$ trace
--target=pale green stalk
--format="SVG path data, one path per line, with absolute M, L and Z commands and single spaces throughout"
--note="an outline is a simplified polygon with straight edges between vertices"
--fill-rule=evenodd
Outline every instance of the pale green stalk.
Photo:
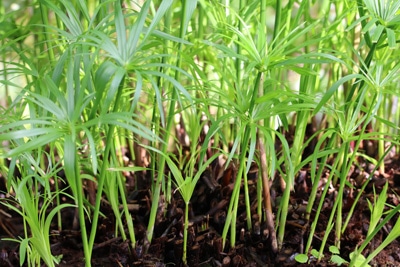
M 226 223 L 225 223 L 222 235 L 224 248 L 226 237 L 229 227 L 231 228 L 231 239 L 230 237 L 231 246 L 234 247 L 236 242 L 236 226 L 237 212 L 239 200 L 240 190 L 240 186 L 243 182 L 245 202 L 247 227 L 250 231 L 252 227 L 251 220 L 251 216 L 249 195 L 247 177 L 247 172 L 249 168 L 251 159 L 247 158 L 248 147 L 250 144 L 250 138 L 254 139 L 251 135 L 252 127 L 257 127 L 251 123 L 241 127 L 246 127 L 244 129 L 243 137 L 241 140 L 241 150 L 239 158 L 240 163 L 239 168 L 235 182 L 227 215 Z M 248 112 L 251 117 L 253 112 L 255 104 L 255 100 L 258 94 L 260 83 L 262 76 L 262 72 L 258 72 L 254 87 L 252 90 L 252 94 L 249 105 L 249 110 Z M 255 142 L 256 140 L 251 141 Z
M 323 192 L 321 196 L 321 200 L 318 207 L 317 214 L 320 214 L 321 208 L 322 210 L 323 201 L 329 188 L 330 183 L 332 179 L 332 177 L 336 175 L 335 172 L 337 169 L 338 164 L 342 155 L 346 153 L 346 146 L 342 145 L 338 153 L 333 167 L 328 178 L 326 185 Z M 318 261 L 322 258 L 324 249 L 326 242 L 328 238 L 329 234 L 333 227 L 333 221 L 335 217 L 335 213 L 337 209 L 338 205 L 338 204 L 341 200 L 339 195 L 338 197 L 334 203 L 333 208 L 332 206 L 331 214 L 327 223 L 327 228 L 325 232 L 324 236 L 322 240 L 322 244 L 319 251 Z M 311 229 L 314 230 L 317 224 L 317 220 L 314 220 Z M 311 246 L 307 243 L 307 247 Z M 348 143 L 347 145 L 347 150 L 348 148 Z M 311 242 L 310 240 L 309 238 L 309 242 Z M 344 181 L 343 184 L 344 186 Z
M 323 191 L 321 195 L 321 199 L 319 203 L 317 208 L 315 217 L 311 225 L 310 232 L 306 246 L 305 253 L 308 253 L 311 246 L 315 231 L 316 227 L 317 227 L 318 221 L 319 216 L 321 213 L 326 195 L 330 187 L 329 185 L 331 184 L 332 178 L 335 174 L 335 171 L 338 165 L 339 160 L 335 160 L 335 161 L 330 173 Z M 322 257 L 325 246 L 328 236 L 329 235 L 324 235 L 320 248 L 318 256 L 319 261 Z M 327 229 L 325 231 L 327 234 L 332 230 L 333 226 L 332 221 L 333 221 L 333 217 L 331 216 L 327 224 Z M 337 152 L 341 154 L 341 151 Z
M 269 231 L 271 243 L 271 248 L 274 253 L 276 253 L 278 249 L 271 200 L 269 181 L 269 173 L 273 173 L 275 168 L 272 157 L 276 156 L 270 145 L 265 145 L 265 143 L 271 142 L 272 144 L 274 137 L 274 132 L 269 130 L 270 139 L 267 138 L 266 135 L 262 129 L 268 121 L 265 119 L 258 122 L 261 129 L 258 129 L 257 136 L 260 156 L 260 160 L 258 165 L 260 170 L 259 175 L 259 179 L 257 185 L 257 190 L 258 210 L 259 220 L 261 223 L 262 217 L 263 197 L 264 199 L 264 207 L 266 224 Z M 268 34 L 267 25 L 267 0 L 260 0 L 260 29 L 259 34 Z M 273 39 L 275 39 L 280 27 L 280 7 L 281 1 L 277 1 L 276 6 L 276 23 L 273 30 L 274 35 Z M 264 39 L 259 37 L 257 44 L 257 50 L 262 51 L 268 54 L 268 45 L 264 43 Z M 258 90 L 258 94 L 261 98 L 265 93 L 264 84 L 266 73 L 262 73 Z M 274 130 L 274 127 L 270 128 Z
M 128 207 L 127 198 L 125 192 L 125 186 L 123 183 L 123 179 L 118 179 L 118 187 L 121 195 L 122 203 L 123 210 L 128 229 L 128 231 L 132 248 L 135 248 L 136 246 L 136 239 L 135 235 L 133 222 L 132 220 L 132 216 L 129 211 Z
M 87 251 L 85 253 L 86 267 L 90 267 L 90 260 L 96 234 L 98 223 L 98 219 L 100 212 L 101 201 L 107 170 L 109 166 L 108 161 L 110 154 L 111 149 L 113 146 L 113 136 L 115 128 L 115 125 L 109 125 L 106 136 L 106 143 L 105 148 L 103 154 L 103 161 L 100 172 L 99 171 L 97 190 L 96 199 L 92 221 L 92 226 L 88 243 Z M 119 86 L 115 100 L 114 109 L 113 107 L 113 112 L 117 112 L 119 109 L 119 105 L 125 78 L 122 76 Z
M 115 225 L 116 223 L 115 235 L 118 236 L 118 228 L 121 235 L 122 240 L 126 241 L 126 236 L 124 226 L 122 220 L 121 212 L 119 210 L 119 189 L 121 181 L 120 173 L 108 172 L 105 180 L 104 191 L 106 195 L 115 216 Z M 117 162 L 115 153 L 110 153 L 111 160 L 109 164 L 112 166 L 117 165 Z M 136 247 L 134 242 L 132 248 Z M 116 151 L 114 147 L 113 147 L 112 151 Z
M 51 162 L 56 162 L 55 157 L 56 146 L 52 143 L 50 144 L 50 148 Z M 58 231 L 61 231 L 62 229 L 62 223 L 61 210 L 57 212 L 57 221 Z M 54 177 L 55 192 L 59 192 L 59 183 L 60 179 L 56 174 Z M 61 206 L 61 201 L 58 193 L 56 196 L 56 204 L 57 206 Z
M 125 180 L 121 175 L 119 172 L 116 176 L 117 188 L 114 190 L 118 190 L 120 195 L 119 197 L 117 196 L 116 200 L 121 199 L 122 203 L 122 207 L 128 229 L 128 232 L 130 239 L 132 249 L 136 247 L 136 240 L 133 223 L 131 214 L 130 213 L 128 208 L 127 199 L 125 192 L 125 187 L 124 180 Z M 123 216 L 122 215 L 120 211 L 119 213 L 119 207 L 117 205 L 117 211 L 115 214 L 121 225 L 121 234 L 124 240 L 126 239 L 125 235 L 124 226 L 119 218 Z M 115 164 L 118 162 L 115 153 L 112 153 L 112 157 Z M 121 151 L 121 148 L 118 150 Z
M 304 110 L 299 110 L 297 114 L 296 128 L 293 142 L 291 152 L 291 160 L 295 168 L 300 164 L 301 160 L 301 153 L 303 148 L 302 144 L 303 144 L 310 111 Z M 287 177 L 285 181 L 286 183 L 282 198 L 280 207 L 281 209 L 280 221 L 278 235 L 278 248 L 280 249 L 282 246 L 285 232 L 286 220 L 288 213 L 288 208 L 290 197 L 290 193 L 293 189 L 295 176 L 296 174 L 288 169 Z M 312 82 L 315 79 L 310 80 L 309 76 L 302 76 L 300 86 L 301 90 L 298 94 L 309 94 Z
M 240 83 L 242 78 L 242 60 L 241 60 L 238 58 L 235 59 L 236 69 L 236 73 L 237 83 Z M 242 16 L 242 12 L 246 4 L 246 0 L 239 0 L 239 8 L 238 12 L 239 16 Z M 243 24 L 241 20 L 239 20 L 238 23 L 238 30 L 241 32 L 243 32 Z M 237 48 L 237 54 L 241 55 L 242 53 L 242 49 L 240 45 L 238 45 Z M 240 41 L 240 37 L 238 37 L 238 41 Z
M 158 170 L 156 182 L 152 194 L 152 203 L 148 225 L 147 233 L 147 237 L 148 243 L 152 241 L 154 228 L 158 207 L 159 200 L 161 192 L 161 187 L 164 177 L 165 159 L 162 155 L 159 160 Z M 167 116 L 167 120 L 165 130 L 163 137 L 164 142 L 162 145 L 161 150 L 162 154 L 166 154 L 168 147 L 168 141 L 170 138 L 172 128 L 174 121 L 174 117 L 177 100 L 177 94 L 176 90 L 172 90 Z M 187 12 L 187 8 L 198 2 L 196 1 L 182 0 L 182 8 L 180 30 L 179 34 L 179 38 L 184 39 L 186 32 L 186 28 L 191 15 L 191 13 Z M 182 63 L 182 59 L 180 54 L 183 49 L 183 44 L 178 42 L 178 52 L 177 61 L 175 67 L 180 68 Z M 180 75 L 180 71 L 175 71 L 175 80 L 179 81 Z
M 153 108 L 152 113 L 152 129 L 154 133 L 165 135 L 166 133 L 162 132 L 165 122 L 163 117 L 161 117 L 161 113 L 165 111 L 156 109 L 158 108 Z M 163 160 L 155 151 L 151 150 L 150 153 L 150 159 L 159 159 L 157 160 L 151 160 L 150 165 L 151 163 L 150 173 L 151 171 L 151 177 L 157 177 L 163 174 L 157 174 L 156 166 L 156 162 L 159 160 Z M 164 15 L 164 22 L 163 31 L 171 35 L 171 29 L 172 11 L 171 9 Z M 163 47 L 163 54 L 169 54 L 172 52 L 170 48 L 171 44 L 170 40 L 165 40 L 165 44 Z M 163 85 L 163 80 L 160 75 L 157 79 L 157 84 L 158 88 L 169 87 L 168 82 L 164 81 Z M 151 191 L 154 192 L 156 188 L 155 187 L 157 183 L 152 178 L 151 185 Z M 162 65 L 158 70 L 162 73 L 167 73 L 169 70 Z M 161 61 L 162 64 L 167 64 L 167 58 L 162 56 Z M 154 95 L 153 107 L 157 107 L 157 99 Z M 155 140 L 152 144 L 153 148 L 158 147 L 158 146 Z M 170 136 L 164 136 L 169 138 L 163 140 L 169 141 Z M 172 115 L 167 118 L 173 120 Z M 153 218 L 151 213 L 150 217 L 153 222 Z M 165 152 L 168 147 L 166 143 Z M 152 224 L 156 221 L 154 216 L 154 221 Z M 167 124 L 172 122 L 167 121 Z M 172 125 L 168 126 L 172 128 Z M 161 171 L 161 168 L 157 169 Z M 150 220 L 149 225 L 150 227 Z M 163 179 L 160 180 L 163 181 Z
M 45 40 L 47 48 L 46 46 L 46 48 L 47 54 L 49 58 L 49 63 L 52 64 L 55 62 L 55 57 L 53 49 L 53 44 L 51 43 L 51 39 L 47 28 L 45 27 L 43 27 Z M 48 14 L 47 16 L 48 11 L 46 6 L 43 3 L 39 2 L 41 13 L 41 15 L 43 23 L 45 26 L 50 25 L 50 24 L 48 20 Z
M 83 247 L 85 260 L 85 264 L 87 267 L 91 266 L 91 248 L 89 245 L 86 230 L 85 213 L 84 209 L 82 180 L 80 174 L 80 165 L 78 162 L 78 151 L 76 145 L 76 132 L 71 128 L 71 134 L 65 137 L 64 144 L 64 163 L 66 176 L 71 186 L 72 191 L 75 198 L 75 202 L 78 209 L 78 213 L 81 232 L 82 243 Z
M 334 153 L 331 152 L 334 148 L 334 143 L 337 137 L 337 132 L 332 129 L 328 129 L 323 135 L 321 135 L 315 147 L 314 154 L 312 155 L 311 168 L 310 174 L 312 183 L 313 184 L 311 192 L 310 191 L 309 201 L 307 205 L 305 216 L 306 219 L 309 220 L 319 186 L 319 184 L 321 177 L 326 165 L 327 165 L 327 161 L 330 155 Z M 321 154 L 324 153 L 321 157 L 319 163 L 317 163 L 318 157 L 318 153 L 323 146 L 325 149 L 321 151 Z
M 187 168 L 182 168 L 183 163 L 181 158 L 178 166 L 170 159 L 169 155 L 161 154 L 165 159 L 168 166 L 176 181 L 177 189 L 180 192 L 185 203 L 183 239 L 183 251 L 182 260 L 184 265 L 187 266 L 187 245 L 189 221 L 189 207 L 191 198 L 195 189 L 196 185 L 202 174 L 211 163 L 213 161 L 220 155 L 217 152 L 204 162 L 205 151 L 206 151 L 209 143 L 203 142 L 201 149 L 198 149 L 198 144 L 197 140 L 199 139 L 203 125 L 198 123 L 201 116 L 201 112 L 194 108 L 188 108 L 188 120 L 187 124 L 188 128 L 188 134 L 191 140 L 189 157 L 186 163 Z M 196 170 L 197 156 L 200 156 L 198 163 L 198 170 Z

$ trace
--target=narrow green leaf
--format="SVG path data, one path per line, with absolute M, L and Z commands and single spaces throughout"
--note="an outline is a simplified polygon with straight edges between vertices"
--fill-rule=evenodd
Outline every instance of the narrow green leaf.
M 97 155 L 96 147 L 94 139 L 92 134 L 89 130 L 88 128 L 84 127 L 82 128 L 88 140 L 89 146 L 89 151 L 92 169 L 94 175 L 97 175 L 98 166 Z
M 55 128 L 33 128 L 31 129 L 17 130 L 5 133 L 1 133 L 0 140 L 13 140 L 17 139 L 24 138 L 34 137 L 42 135 L 49 135 L 49 136 L 60 133 L 59 132 L 59 130 Z
M 173 0 L 163 0 L 159 6 L 155 15 L 152 19 L 152 21 L 150 25 L 146 31 L 145 35 L 143 40 L 145 41 L 153 32 L 155 28 L 158 24 L 162 18 L 168 10 L 172 5 L 173 4 Z M 197 0 L 190 0 L 192 1 L 187 1 L 190 2 L 197 2 Z
M 361 17 L 356 20 L 349 25 L 345 30 L 348 31 L 352 30 L 354 28 L 358 25 L 363 21 L 369 18 L 371 16 L 367 15 L 365 15 Z
M 193 13 L 196 8 L 198 0 L 185 0 L 185 8 L 184 12 L 185 14 L 184 16 L 185 20 L 183 24 L 184 31 L 182 35 L 183 36 L 185 36 L 187 31 L 190 20 L 192 17 Z
M 74 137 L 72 135 L 68 135 L 65 137 L 64 144 L 64 169 L 66 176 L 67 179 L 73 193 L 73 196 L 77 196 L 78 193 L 76 183 L 77 183 L 76 178 L 77 180 L 75 167 L 76 157 L 76 146 Z
M 106 89 L 105 89 L 111 79 L 111 78 L 115 73 L 118 68 L 116 65 L 109 61 L 104 61 L 99 67 L 96 72 L 94 79 L 95 96 L 95 100 L 89 116 L 90 120 L 94 118 L 96 113 L 103 107 L 99 104 L 103 102 L 103 95 Z
M 388 45 L 390 49 L 395 49 L 396 47 L 396 38 L 395 33 L 392 29 L 388 28 L 385 28 L 388 40 Z
M 50 98 L 31 92 L 25 98 L 34 103 L 35 103 L 39 106 L 45 110 L 46 110 L 57 117 L 57 119 L 61 121 L 65 119 L 67 114 L 65 113 L 66 111 L 58 106 L 57 103 L 53 102 Z M 62 99 L 60 102 L 65 103 Z
M 383 31 L 385 28 L 384 26 L 379 24 L 374 30 L 373 34 L 371 38 L 371 39 L 373 43 L 377 43 L 379 40 L 381 36 Z
M 112 102 L 116 100 L 115 99 L 117 92 L 120 88 L 121 83 L 124 81 L 124 78 L 126 74 L 126 70 L 122 67 L 118 67 L 115 71 L 114 77 L 113 77 L 109 86 L 108 91 L 104 100 L 103 105 L 101 110 L 101 114 L 105 114 L 105 113 L 110 111 Z
M 376 18 L 371 18 L 371 19 L 362 29 L 362 33 L 364 34 L 370 30 L 372 28 L 373 28 L 378 21 L 378 19 Z
M 63 133 L 58 132 L 54 132 L 54 133 L 43 135 L 31 140 L 24 144 L 20 145 L 13 149 L 12 149 L 6 153 L 7 157 L 12 157 L 20 155 L 31 151 L 40 147 L 42 147 L 49 143 L 54 141 L 63 136 Z
M 364 79 L 364 76 L 363 76 L 359 74 L 351 74 L 344 77 L 343 77 L 333 84 L 330 88 L 324 95 L 315 109 L 313 113 L 313 116 L 318 113 L 321 109 L 323 105 L 326 105 L 329 100 L 336 90 L 344 83 L 353 79 Z
M 23 266 L 24 263 L 27 255 L 27 251 L 29 246 L 30 238 L 24 238 L 26 239 L 22 239 L 20 243 L 19 252 L 20 262 L 20 266 Z
M 128 59 L 127 52 L 127 41 L 125 23 L 123 13 L 122 15 L 121 2 L 119 1 L 115 1 L 114 8 L 115 20 L 114 18 L 115 24 L 116 33 L 117 41 L 117 45 L 119 54 L 123 61 L 124 62 L 126 63 Z
M 132 59 L 136 51 L 137 46 L 140 36 L 140 35 L 143 31 L 145 21 L 147 16 L 151 1 L 150 0 L 146 0 L 143 6 L 141 7 L 140 12 L 136 21 L 130 30 L 128 39 L 127 44 L 127 54 L 129 58 L 129 62 Z
M 52 10 L 61 19 L 65 26 L 75 37 L 80 35 L 82 32 L 82 30 L 80 26 L 81 24 L 76 13 L 74 8 L 72 6 L 68 1 L 64 2 L 62 2 L 67 10 L 67 14 L 56 5 L 54 3 L 47 0 L 41 0 L 41 3 L 42 2 Z

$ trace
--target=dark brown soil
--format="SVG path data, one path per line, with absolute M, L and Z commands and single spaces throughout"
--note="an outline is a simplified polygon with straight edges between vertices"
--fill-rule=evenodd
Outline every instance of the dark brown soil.
M 223 177 L 215 180 L 211 170 L 203 175 L 192 198 L 190 214 L 191 225 L 189 231 L 188 266 L 306 266 L 296 262 L 293 257 L 303 249 L 308 238 L 309 228 L 303 214 L 311 188 L 310 178 L 307 169 L 302 170 L 296 181 L 295 189 L 291 197 L 291 204 L 286 229 L 286 235 L 282 249 L 276 254 L 272 252 L 270 236 L 265 223 L 259 222 L 256 210 L 257 203 L 252 202 L 253 226 L 251 231 L 247 230 L 243 197 L 241 196 L 236 230 L 237 234 L 237 244 L 232 247 L 229 243 L 223 248 L 221 235 L 235 175 L 234 167 L 224 172 Z M 103 202 L 102 211 L 106 216 L 100 218 L 93 254 L 92 266 L 181 266 L 183 217 L 184 204 L 178 192 L 175 193 L 169 203 L 162 197 L 165 210 L 161 210 L 156 223 L 154 239 L 151 244 L 146 244 L 145 237 L 151 199 L 146 181 L 150 181 L 149 175 L 126 173 L 129 201 L 134 222 L 137 242 L 135 249 L 131 249 L 128 241 L 123 241 L 121 237 L 115 235 L 115 225 L 112 211 L 106 201 Z M 395 206 L 400 203 L 400 158 L 396 156 L 386 161 L 386 174 L 368 173 L 368 168 L 364 166 L 363 171 L 367 173 L 371 179 L 356 207 L 346 231 L 342 236 L 340 252 L 342 258 L 349 261 L 349 254 L 364 241 L 368 228 L 370 213 L 366 199 L 372 200 L 374 189 L 378 194 L 387 180 L 389 182 L 388 203 Z M 63 231 L 57 231 L 53 225 L 51 244 L 54 255 L 62 255 L 61 266 L 83 266 L 83 255 L 79 229 L 75 229 L 73 221 L 75 213 L 74 209 L 63 209 Z M 0 207 L 0 238 L 23 236 L 23 228 L 21 217 L 4 207 Z M 323 212 L 319 219 L 312 247 L 318 249 L 326 230 L 326 226 L 337 190 L 333 186 L 325 201 Z M 374 266 L 400 266 L 399 238 L 383 250 L 370 264 Z M 365 178 L 359 166 L 355 167 L 349 181 L 355 186 L 345 191 L 343 213 L 345 218 Z M 19 243 L 1 240 L 0 266 L 19 266 Z M 397 218 L 393 218 L 376 236 L 364 252 L 373 251 L 387 235 Z M 275 177 L 277 181 L 271 183 L 272 202 L 279 203 L 281 193 L 279 177 Z M 253 172 L 249 177 L 249 191 L 251 200 L 256 200 L 257 173 Z M 331 255 L 327 248 L 322 262 L 311 261 L 307 266 L 337 266 L 330 261 Z M 332 233 L 325 248 L 334 244 L 334 237 Z M 6 196 L 4 194 L 0 196 L 4 200 Z M 3 184 L 5 179 L 0 177 Z

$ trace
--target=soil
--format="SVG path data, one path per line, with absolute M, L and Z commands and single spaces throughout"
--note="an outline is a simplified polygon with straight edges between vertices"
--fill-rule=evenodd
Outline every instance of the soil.
M 263 220 L 258 220 L 257 203 L 252 202 L 252 230 L 247 230 L 244 201 L 244 195 L 240 198 L 237 227 L 237 243 L 233 247 L 228 243 L 223 247 L 221 235 L 225 221 L 235 175 L 235 169 L 233 165 L 218 176 L 216 167 L 203 175 L 196 188 L 191 202 L 188 253 L 188 266 L 338 266 L 332 262 L 328 247 L 334 244 L 334 236 L 330 233 L 323 258 L 320 262 L 312 260 L 307 264 L 301 264 L 295 261 L 294 256 L 303 250 L 309 234 L 309 225 L 304 218 L 304 212 L 311 189 L 311 183 L 308 169 L 303 169 L 296 178 L 295 185 L 291 198 L 284 242 L 282 247 L 277 253 L 273 253 L 271 247 L 271 236 Z M 92 266 L 183 266 L 181 259 L 182 251 L 182 238 L 184 204 L 178 192 L 174 193 L 169 202 L 162 195 L 159 215 L 156 223 L 153 240 L 150 245 L 145 242 L 146 230 L 151 203 L 149 191 L 150 174 L 126 172 L 126 176 L 128 199 L 133 217 L 137 242 L 135 249 L 131 249 L 128 241 L 124 241 L 120 236 L 116 236 L 114 216 L 109 204 L 104 198 L 101 211 L 105 216 L 100 218 L 93 253 Z M 347 228 L 341 239 L 340 256 L 349 261 L 349 254 L 364 241 L 369 225 L 370 212 L 367 200 L 373 201 L 374 193 L 378 194 L 387 180 L 389 184 L 387 203 L 396 206 L 400 202 L 400 163 L 399 156 L 393 156 L 385 161 L 385 173 L 369 173 L 372 167 L 360 162 L 349 175 L 349 181 L 354 187 L 345 191 L 342 217 L 346 218 L 358 192 L 366 179 L 370 179 L 369 183 L 358 202 Z M 58 231 L 55 222 L 52 227 L 51 244 L 53 255 L 62 255 L 60 266 L 83 266 L 83 257 L 80 231 L 74 223 L 75 209 L 63 209 L 63 230 Z M 23 226 L 21 218 L 14 212 L 4 207 L 0 207 L 0 238 L 23 236 Z M 313 241 L 313 248 L 318 248 L 324 235 L 337 189 L 332 186 L 324 203 L 323 212 L 319 218 Z M 370 262 L 370 266 L 400 266 L 399 238 L 388 246 Z M 2 240 L 0 244 L 0 266 L 20 266 L 19 243 Z M 385 238 L 397 219 L 396 216 L 375 237 L 364 252 L 365 255 L 374 250 Z M 274 215 L 282 193 L 279 175 L 271 184 L 271 193 Z M 257 199 L 257 169 L 249 175 L 249 192 L 251 201 Z M 0 177 L 1 186 L 0 190 L 4 192 L 4 178 Z M 91 185 L 86 184 L 86 192 L 89 196 Z M 311 214 L 311 223 L 315 214 Z M 326 185 L 321 182 L 321 189 Z M 0 198 L 5 199 L 4 193 Z

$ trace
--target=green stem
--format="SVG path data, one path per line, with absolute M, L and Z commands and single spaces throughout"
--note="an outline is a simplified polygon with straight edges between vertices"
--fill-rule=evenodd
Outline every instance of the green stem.
M 114 125 L 109 125 L 108 131 L 106 137 L 106 144 L 103 155 L 103 164 L 102 164 L 98 179 L 98 184 L 95 204 L 92 222 L 92 226 L 90 234 L 89 243 L 89 247 L 90 251 L 88 254 L 90 260 L 92 250 L 97 229 L 98 219 L 100 212 L 101 201 L 105 180 L 107 169 L 109 164 L 108 163 L 109 158 L 111 149 L 113 146 L 114 139 L 113 138 L 115 127 Z M 123 77 L 120 82 L 116 98 L 114 104 L 113 112 L 118 112 L 120 100 L 124 86 L 125 77 Z M 91 265 L 86 265 L 88 267 Z
M 79 220 L 81 231 L 82 242 L 84 253 L 85 261 L 85 265 L 86 267 L 90 267 L 91 265 L 91 250 L 89 245 L 88 240 L 86 229 L 85 215 L 83 199 L 83 191 L 82 180 L 80 175 L 80 171 L 78 159 L 79 155 L 78 156 L 78 151 L 75 146 L 75 179 L 76 183 L 75 187 L 77 190 L 77 198 L 78 212 Z
M 105 187 L 104 191 L 109 201 L 113 211 L 115 218 L 115 236 L 121 235 L 122 240 L 125 241 L 126 239 L 125 229 L 124 225 L 122 221 L 122 215 L 119 208 L 119 200 L 118 202 L 119 197 L 118 192 L 119 192 L 118 187 L 119 189 L 119 177 L 117 177 L 117 174 L 113 173 L 109 175 L 107 175 L 106 180 Z
M 238 58 L 235 59 L 236 67 L 236 74 L 237 82 L 240 83 L 241 79 L 241 73 L 242 73 L 241 69 L 242 61 Z M 240 17 L 242 17 L 241 15 L 242 11 L 245 6 L 246 5 L 245 0 L 240 0 L 239 3 L 239 9 L 238 13 Z M 243 25 L 240 19 L 238 22 L 238 30 L 241 32 L 243 32 Z M 240 45 L 238 45 L 237 48 L 237 54 L 241 55 L 241 50 L 242 50 Z M 240 39 L 238 36 L 238 40 L 240 43 Z
M 378 147 L 378 159 L 382 158 L 385 153 L 385 135 L 381 133 L 387 133 L 386 123 L 382 123 L 382 122 L 378 120 L 377 119 L 375 128 L 378 129 L 381 134 L 379 134 Z M 385 118 L 385 108 L 386 106 L 384 102 L 378 109 L 378 116 L 381 118 Z M 382 160 L 379 165 L 379 171 L 382 175 L 385 171 L 385 162 Z
M 316 198 L 317 192 L 319 188 L 319 182 L 326 165 L 327 165 L 328 155 L 326 155 L 321 158 L 318 169 L 317 167 L 316 158 L 313 162 L 311 166 L 311 178 L 313 185 L 312 190 L 310 194 L 306 209 L 305 218 L 308 221 L 310 218 L 311 213 L 314 202 Z M 329 149 L 333 147 L 333 143 L 335 139 L 336 133 L 330 130 L 323 134 L 315 147 L 314 151 L 319 151 L 323 143 L 328 138 L 330 134 L 331 136 L 329 139 L 327 146 L 326 144 L 326 149 Z M 319 171 L 315 174 L 316 169 Z
M 55 154 L 54 151 L 57 151 L 55 147 L 54 143 L 50 143 L 50 150 L 51 162 L 55 163 L 56 162 L 55 158 Z M 58 226 L 57 230 L 60 231 L 62 230 L 62 223 L 61 210 L 58 210 L 57 213 L 57 226 Z M 59 182 L 59 178 L 56 174 L 54 177 L 54 181 L 55 187 L 56 192 L 60 192 L 58 182 Z M 56 194 L 56 200 L 57 206 L 59 206 L 61 205 L 60 194 Z
M 184 266 L 187 266 L 187 248 L 188 230 L 188 226 L 189 218 L 188 220 L 189 208 L 189 202 L 185 202 L 185 208 L 184 223 L 183 240 L 183 254 L 182 258 Z
M 291 160 L 293 164 L 293 168 L 288 170 L 287 171 L 286 185 L 283 194 L 281 204 L 281 212 L 280 216 L 278 236 L 277 240 L 279 250 L 282 246 L 285 232 L 286 221 L 288 212 L 288 208 L 290 199 L 290 193 L 293 189 L 294 181 L 296 174 L 294 171 L 299 165 L 301 161 L 301 153 L 303 145 L 306 130 L 308 119 L 310 112 L 306 110 L 298 112 L 296 124 L 296 129 L 291 152 Z M 301 90 L 298 94 L 308 94 L 310 86 L 310 80 L 309 76 L 302 76 L 301 79 L 300 86 Z
M 128 229 L 130 239 L 132 248 L 135 248 L 136 244 L 136 241 L 132 217 L 129 211 L 127 202 L 127 198 L 125 194 L 125 187 L 123 181 L 123 177 L 117 177 L 118 181 L 118 187 L 120 194 L 124 214 Z
M 245 168 L 246 156 L 246 151 L 242 151 L 239 159 L 240 163 L 239 168 L 234 185 L 229 206 L 225 224 L 223 230 L 222 235 L 223 243 L 223 247 L 225 247 L 226 238 L 229 228 L 231 228 L 231 236 L 230 240 L 231 244 L 231 248 L 235 246 L 236 238 L 236 213 L 238 206 L 238 201 L 240 193 L 240 187 L 242 180 L 243 173 Z M 244 145 L 248 143 L 250 134 L 246 129 L 244 134 L 243 141 Z M 243 146 L 246 147 L 248 146 Z
M 325 188 L 321 197 L 321 200 L 319 204 L 317 211 L 319 215 L 323 205 L 323 200 L 324 200 L 329 187 L 329 183 L 331 182 L 333 176 L 335 176 L 335 170 L 337 170 L 337 167 L 340 161 L 341 156 L 345 153 L 345 146 L 341 146 L 341 147 L 336 158 L 334 165 L 328 178 L 327 185 Z M 330 217 L 327 224 L 327 229 L 326 229 L 324 237 L 321 244 L 325 244 L 332 228 L 332 223 L 335 216 L 336 208 L 337 210 L 338 201 L 335 201 L 333 206 L 332 209 Z M 318 259 L 319 260 L 321 259 L 323 255 L 324 245 L 320 247 L 320 249 Z M 312 225 L 311 230 L 314 231 L 317 223 L 317 220 L 315 219 Z M 309 246 L 307 243 L 307 247 Z
M 325 186 L 323 191 L 321 195 L 321 200 L 320 200 L 317 208 L 315 217 L 312 224 L 310 228 L 310 232 L 308 241 L 306 245 L 305 253 L 308 253 L 309 249 L 310 249 L 316 227 L 318 223 L 318 219 L 322 209 L 326 195 L 329 189 L 329 186 Z M 327 180 L 326 185 L 330 184 L 335 173 L 334 171 L 337 167 L 339 161 L 337 160 L 336 159 L 334 164 Z M 320 254 L 318 255 L 322 256 L 323 254 L 324 247 L 322 244 L 320 248 Z M 322 164 L 321 169 L 323 169 L 324 165 L 323 166 Z M 330 225 L 331 222 L 330 222 L 326 225 Z
M 147 230 L 147 240 L 150 244 L 152 239 L 154 230 L 154 226 L 157 213 L 159 200 L 161 192 L 161 187 L 164 176 L 165 158 L 161 156 L 159 160 L 158 171 L 156 182 L 154 186 L 154 190 L 152 194 L 152 202 L 149 220 Z M 168 147 L 169 139 L 171 134 L 172 126 L 174 121 L 175 107 L 177 100 L 177 94 L 176 90 L 172 89 L 171 100 L 168 111 L 167 115 L 167 122 L 163 138 L 164 142 L 161 149 L 162 155 L 166 154 Z M 182 0 L 182 14 L 180 32 L 179 37 L 183 40 L 186 30 L 184 27 L 184 23 L 186 20 L 186 13 L 183 11 L 187 9 L 186 8 L 187 0 Z M 182 60 L 179 53 L 177 58 L 176 67 L 180 68 Z M 175 71 L 175 80 L 179 81 L 180 73 L 179 71 Z M 178 53 L 182 51 L 183 44 L 179 42 L 178 47 Z
M 344 188 L 347 178 L 348 172 L 351 166 L 351 162 L 350 164 L 348 160 L 348 155 L 350 148 L 350 143 L 346 140 L 342 147 L 344 147 L 343 156 L 343 168 L 341 172 L 340 179 L 339 189 L 337 195 L 334 206 L 337 206 L 336 221 L 335 246 L 336 244 L 337 248 L 340 248 L 341 234 L 342 222 L 342 218 L 343 194 Z
M 281 2 L 283 2 L 278 0 L 276 1 L 275 10 L 275 21 L 274 25 L 273 38 L 272 40 L 276 40 L 279 30 L 280 32 L 281 18 Z M 273 45 L 277 44 L 276 43 L 275 41 Z
M 234 247 L 236 240 L 236 222 L 238 205 L 239 201 L 240 191 L 240 186 L 242 183 L 242 176 L 243 178 L 243 182 L 244 192 L 246 211 L 246 216 L 247 226 L 249 230 L 252 228 L 251 219 L 251 215 L 249 194 L 247 178 L 247 173 L 244 173 L 246 165 L 247 160 L 246 159 L 248 150 L 248 146 L 250 139 L 250 135 L 251 127 L 254 127 L 254 125 L 246 125 L 244 132 L 243 140 L 241 143 L 241 148 L 243 149 L 240 153 L 239 160 L 240 164 L 239 168 L 235 182 L 228 211 L 226 222 L 224 226 L 222 237 L 223 239 L 223 248 L 225 245 L 226 237 L 229 227 L 231 227 L 231 246 Z M 260 82 L 262 77 L 262 72 L 259 72 L 257 76 L 253 91 L 252 97 L 250 101 L 249 110 L 249 116 L 252 116 Z
M 52 38 L 50 38 L 49 33 L 46 27 L 44 26 L 43 33 L 44 31 L 45 38 L 45 42 L 47 46 L 47 49 L 46 49 L 49 58 L 49 62 L 51 65 L 54 61 L 55 63 L 55 57 L 53 49 L 53 46 L 51 42 Z M 48 20 L 47 13 L 47 8 L 43 3 L 39 2 L 43 24 L 44 25 L 50 25 Z

